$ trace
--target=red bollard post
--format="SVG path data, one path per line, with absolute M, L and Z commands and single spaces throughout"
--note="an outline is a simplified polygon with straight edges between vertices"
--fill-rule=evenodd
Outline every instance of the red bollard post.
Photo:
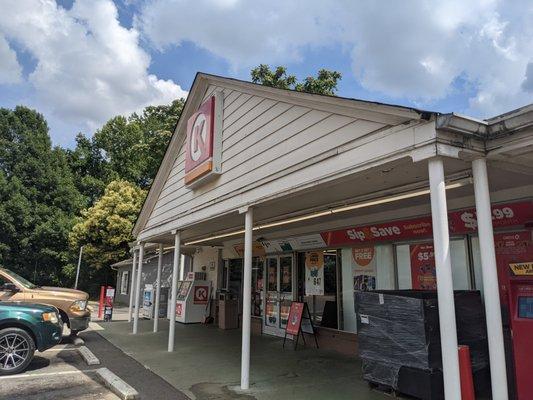
M 100 296 L 99 301 L 98 315 L 98 319 L 101 319 L 104 306 L 105 292 L 105 286 L 101 286 Z
M 475 394 L 473 380 L 472 370 L 469 347 L 464 345 L 458 346 L 459 363 L 460 369 L 461 391 L 461 396 L 462 400 L 475 400 Z

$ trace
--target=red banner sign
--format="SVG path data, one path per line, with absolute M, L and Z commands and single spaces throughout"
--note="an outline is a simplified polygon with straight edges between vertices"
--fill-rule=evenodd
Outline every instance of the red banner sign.
M 300 330 L 303 313 L 304 307 L 304 303 L 292 302 L 290 308 L 289 315 L 286 328 L 286 333 L 293 335 L 298 335 Z
M 416 244 L 410 245 L 411 273 L 412 285 L 412 289 L 432 290 L 436 290 L 437 286 L 434 250 L 433 244 L 426 243 L 424 244 Z
M 388 223 L 369 225 L 321 233 L 325 243 L 329 246 L 352 245 L 359 243 L 400 240 L 432 236 L 432 224 L 431 215 L 407 220 L 396 221 Z M 533 220 L 533 203 L 528 201 L 514 203 L 493 205 L 492 210 L 493 228 L 499 228 L 517 226 L 521 226 Z M 477 228 L 477 223 L 475 209 L 466 209 L 457 211 L 453 211 L 448 214 L 450 234 L 463 234 L 475 232 Z

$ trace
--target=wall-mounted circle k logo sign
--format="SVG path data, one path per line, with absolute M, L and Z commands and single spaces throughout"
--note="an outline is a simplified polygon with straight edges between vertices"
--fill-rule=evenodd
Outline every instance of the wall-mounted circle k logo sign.
M 213 96 L 206 101 L 198 108 L 197 112 L 190 117 L 187 124 L 187 132 L 185 162 L 185 180 L 186 184 L 190 183 L 210 173 L 213 169 L 214 123 L 214 117 L 215 97 Z
M 207 123 L 205 115 L 203 113 L 197 115 L 194 123 L 192 129 L 191 135 L 191 139 L 189 143 L 190 148 L 188 149 L 190 156 L 193 161 L 198 161 L 201 157 L 203 151 L 207 150 L 205 145 L 206 143 L 208 134 L 207 129 Z

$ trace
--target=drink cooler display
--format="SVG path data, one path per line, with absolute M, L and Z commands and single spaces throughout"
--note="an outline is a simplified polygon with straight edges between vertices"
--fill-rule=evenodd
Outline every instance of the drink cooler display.
M 444 399 L 442 371 L 442 360 L 438 314 L 437 295 L 435 291 L 401 290 L 393 291 L 355 292 L 355 308 L 358 320 L 358 330 L 359 352 L 362 362 L 363 378 L 371 383 L 398 391 L 422 399 Z M 479 291 L 457 291 L 454 292 L 458 339 L 458 344 L 470 346 L 472 367 L 477 396 L 488 391 L 490 385 L 487 339 L 484 311 Z

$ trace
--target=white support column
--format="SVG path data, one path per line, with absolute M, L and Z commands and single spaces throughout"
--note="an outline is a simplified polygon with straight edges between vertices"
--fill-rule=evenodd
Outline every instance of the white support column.
M 459 367 L 456 323 L 452 275 L 449 232 L 443 161 L 439 158 L 433 158 L 428 161 L 433 232 L 436 271 L 440 329 L 445 396 L 446 400 L 461 400 L 461 393 Z
M 253 208 L 248 208 L 245 214 L 245 227 L 244 250 L 244 262 L 243 285 L 243 304 L 242 327 L 242 343 L 241 376 L 241 390 L 249 390 L 250 351 L 251 319 L 251 290 L 252 268 L 252 256 L 253 212 Z
M 134 304 L 135 304 L 133 324 L 133 334 L 137 334 L 138 330 L 138 325 L 140 306 L 140 292 L 141 288 L 142 272 L 144 252 L 144 243 L 141 243 L 139 248 L 138 265 L 136 281 L 135 290 L 135 300 Z
M 175 320 L 177 293 L 178 271 L 181 258 L 180 250 L 181 244 L 181 238 L 179 230 L 174 232 L 175 238 L 174 256 L 173 263 L 172 280 L 171 287 L 170 314 L 169 327 L 168 348 L 168 352 L 174 352 L 175 325 L 176 324 Z
M 159 248 L 157 272 L 156 282 L 155 301 L 154 310 L 153 314 L 154 324 L 153 331 L 158 333 L 159 313 L 160 302 L 161 282 L 162 265 L 163 259 L 163 244 L 159 244 Z
M 135 246 L 133 249 L 133 258 L 132 267 L 130 275 L 130 286 L 129 284 L 130 296 L 128 314 L 128 322 L 132 322 L 132 317 L 134 301 L 135 295 L 134 297 L 135 289 L 135 278 L 136 274 L 135 274 L 137 267 L 136 262 L 137 264 L 137 250 Z
M 506 367 L 500 300 L 494 242 L 491 207 L 488 182 L 486 161 L 483 157 L 472 162 L 476 209 L 480 250 L 481 256 L 483 287 L 489 350 L 492 392 L 492 399 L 508 400 L 508 393 Z

